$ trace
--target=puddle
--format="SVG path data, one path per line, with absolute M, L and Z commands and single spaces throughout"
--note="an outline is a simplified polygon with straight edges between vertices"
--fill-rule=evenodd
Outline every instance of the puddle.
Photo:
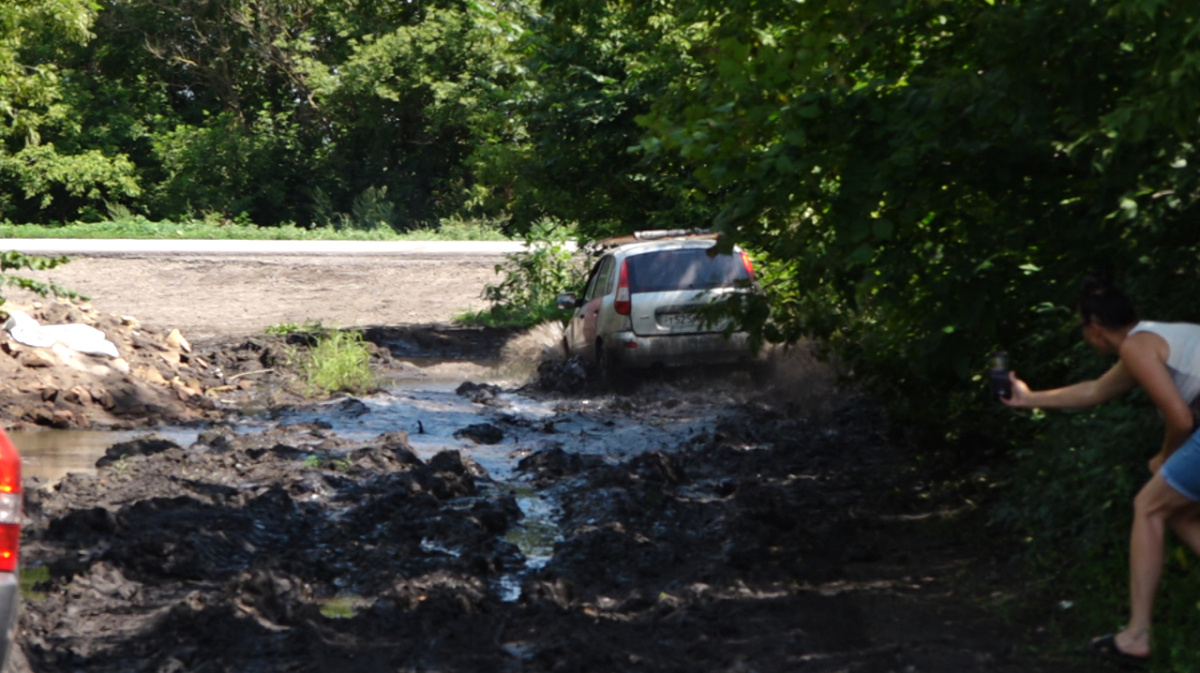
M 22 457 L 22 473 L 24 477 L 41 477 L 50 482 L 57 481 L 70 472 L 94 473 L 96 462 L 112 445 L 150 434 L 157 434 L 184 446 L 192 444 L 198 435 L 196 429 L 167 428 L 154 430 L 146 429 L 127 431 L 50 430 L 8 431 L 8 435 Z
M 514 495 L 524 517 L 521 523 L 506 534 L 506 540 L 519 548 L 526 559 L 526 566 L 530 569 L 537 569 L 546 565 L 552 557 L 555 543 L 561 539 L 560 529 L 554 522 L 557 517 L 557 512 L 554 504 L 527 487 L 519 487 Z
M 525 567 L 520 571 L 503 575 L 496 582 L 496 589 L 503 601 L 515 601 L 520 598 L 522 579 L 530 572 L 544 567 L 553 557 L 555 543 L 562 539 L 560 527 L 557 523 L 557 511 L 554 504 L 525 485 L 518 485 L 513 495 L 524 516 L 522 520 L 506 534 L 505 540 L 519 549 L 525 559 Z
M 425 461 L 444 450 L 456 450 L 480 464 L 494 480 L 494 488 L 512 493 L 525 517 L 506 535 L 506 540 L 518 548 L 526 560 L 524 568 L 499 578 L 494 587 L 504 600 L 518 600 L 524 575 L 549 563 L 560 536 L 557 505 L 521 480 L 515 469 L 521 459 L 543 449 L 558 448 L 574 453 L 596 455 L 616 463 L 640 453 L 678 446 L 681 438 L 712 431 L 712 417 L 683 418 L 645 423 L 606 410 L 603 401 L 576 400 L 568 413 L 558 410 L 561 400 L 529 398 L 513 392 L 502 392 L 483 405 L 454 392 L 465 381 L 513 386 L 502 369 L 491 364 L 445 361 L 425 361 L 419 378 L 403 382 L 388 392 L 352 399 L 342 398 L 301 410 L 287 412 L 273 422 L 278 424 L 321 421 L 345 439 L 365 441 L 398 430 L 406 431 L 414 451 Z M 200 431 L 177 428 L 114 432 L 92 431 L 34 431 L 9 433 L 22 455 L 25 476 L 38 476 L 54 482 L 69 472 L 94 472 L 95 461 L 113 444 L 153 433 L 170 439 L 185 447 L 193 444 Z M 489 424 L 500 430 L 501 440 L 493 444 L 479 444 L 454 434 L 461 429 L 478 424 Z M 335 613 L 353 612 L 353 597 L 341 602 L 332 599 L 325 609 Z M 250 421 L 237 429 L 242 433 L 262 430 L 262 422 Z M 453 549 L 432 548 L 437 544 L 427 540 L 428 550 L 454 555 Z

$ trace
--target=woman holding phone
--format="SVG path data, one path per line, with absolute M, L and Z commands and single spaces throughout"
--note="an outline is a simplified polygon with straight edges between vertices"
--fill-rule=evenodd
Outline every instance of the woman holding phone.
M 1101 354 L 1118 356 L 1117 362 L 1099 378 L 1053 389 L 1034 391 L 1011 372 L 1012 395 L 1000 401 L 1015 408 L 1081 408 L 1100 404 L 1141 386 L 1166 421 L 1160 450 L 1149 462 L 1151 477 L 1135 498 L 1130 545 L 1130 618 L 1122 631 L 1092 640 L 1090 646 L 1097 654 L 1125 663 L 1142 664 L 1149 659 L 1151 651 L 1150 627 L 1153 605 L 1164 562 L 1164 536 L 1167 525 L 1195 552 L 1200 555 L 1200 439 L 1190 406 L 1200 395 L 1200 324 L 1140 321 L 1129 300 L 1102 277 L 1092 276 L 1085 281 L 1079 305 L 1080 326 L 1084 339 Z

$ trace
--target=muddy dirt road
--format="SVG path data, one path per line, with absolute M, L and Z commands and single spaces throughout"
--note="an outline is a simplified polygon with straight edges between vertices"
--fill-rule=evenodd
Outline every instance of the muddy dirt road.
M 445 323 L 466 310 L 477 310 L 487 306 L 480 296 L 484 285 L 501 280 L 494 270 L 504 257 L 481 255 L 409 255 L 405 256 L 333 255 L 302 256 L 296 255 L 130 255 L 119 257 L 72 256 L 70 263 L 48 271 L 28 273 L 29 277 L 57 284 L 87 296 L 100 312 L 135 316 L 142 323 L 163 328 L 177 328 L 192 340 L 221 336 L 254 334 L 270 326 L 318 321 L 329 327 L 351 327 Z M 28 301 L 31 297 L 14 292 L 14 299 Z
M 1013 560 L 982 538 L 979 513 L 911 467 L 903 448 L 890 444 L 886 418 L 871 401 L 832 388 L 823 370 L 800 358 L 768 389 L 740 377 L 688 374 L 644 382 L 620 396 L 577 381 L 553 393 L 541 387 L 466 385 L 455 396 L 469 407 L 453 447 L 430 453 L 419 448 L 447 405 L 429 405 L 423 423 L 354 439 L 337 428 L 371 422 L 384 402 L 374 399 L 341 399 L 318 410 L 293 399 L 253 417 L 259 428 L 248 433 L 236 417 L 210 424 L 189 447 L 150 438 L 113 448 L 94 474 L 70 476 L 57 484 L 28 483 L 23 563 L 36 579 L 24 602 L 19 635 L 25 671 L 314 671 L 660 671 L 1067 672 L 1093 669 L 1059 656 L 1048 635 L 1055 608 L 1013 609 Z M 203 296 L 219 296 L 237 271 L 182 264 L 172 302 L 131 294 L 104 309 L 131 315 L 195 309 Z M 401 328 L 427 354 L 482 359 L 496 356 L 501 338 L 467 331 Z M 226 313 L 206 358 L 229 369 L 258 366 L 234 356 L 246 342 L 236 314 Z M 546 502 L 553 533 L 546 558 L 535 561 L 523 541 L 533 525 L 528 500 Z M 250 272 L 264 282 L 258 304 L 274 302 L 276 273 L 266 266 Z M 484 468 L 483 452 L 508 458 L 512 473 Z M 402 324 L 382 314 L 362 313 L 366 324 Z M 319 315 L 323 300 L 296 314 L 298 322 Z M 427 282 L 442 291 L 463 281 L 455 271 L 442 283 Z M 1020 624 L 1001 620 L 1000 613 L 1019 614 Z M 412 366 L 383 359 L 380 367 Z

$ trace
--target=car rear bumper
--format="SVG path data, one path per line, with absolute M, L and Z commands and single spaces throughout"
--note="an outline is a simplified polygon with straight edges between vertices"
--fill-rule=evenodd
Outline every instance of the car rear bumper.
M 606 342 L 605 350 L 615 364 L 628 368 L 647 368 L 660 365 L 669 367 L 684 366 L 700 366 L 712 364 L 725 364 L 754 359 L 749 347 L 748 334 L 737 332 L 727 336 L 721 333 L 712 333 L 685 335 L 640 336 L 630 332 L 618 332 L 611 335 Z

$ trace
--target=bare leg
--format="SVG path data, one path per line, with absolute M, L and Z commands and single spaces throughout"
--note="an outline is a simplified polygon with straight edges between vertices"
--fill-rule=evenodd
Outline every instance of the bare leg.
M 1162 572 L 1164 557 L 1164 537 L 1166 522 L 1195 504 L 1169 486 L 1158 473 L 1139 492 L 1134 504 L 1135 508 L 1130 544 L 1130 619 L 1124 630 L 1116 635 L 1116 644 L 1121 651 L 1134 656 L 1144 656 L 1150 653 L 1150 626 L 1155 595 Z M 1185 534 L 1197 537 L 1191 530 L 1195 526 L 1184 523 Z M 1186 538 L 1191 545 L 1193 539 Z
M 1200 503 L 1193 503 L 1180 509 L 1168 522 L 1171 529 L 1193 552 L 1200 556 Z

